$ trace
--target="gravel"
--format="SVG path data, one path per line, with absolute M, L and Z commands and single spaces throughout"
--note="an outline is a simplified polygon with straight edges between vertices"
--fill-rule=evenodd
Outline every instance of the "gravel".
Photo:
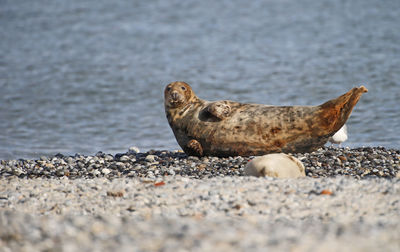
M 324 148 L 312 153 L 294 155 L 304 163 L 307 177 L 299 179 L 280 179 L 247 177 L 243 175 L 243 168 L 251 158 L 239 157 L 224 158 L 208 157 L 200 158 L 188 157 L 182 152 L 159 151 L 139 152 L 137 148 L 132 148 L 126 153 L 112 155 L 99 152 L 93 156 L 65 156 L 58 154 L 53 157 L 42 157 L 38 160 L 0 160 L 0 251 L 109 251 L 113 250 L 128 251 L 262 251 L 266 249 L 304 251 L 400 251 L 400 192 L 399 161 L 400 151 L 381 147 L 352 148 Z
M 243 176 L 243 168 L 252 157 L 231 157 L 227 158 L 209 157 L 196 158 L 192 156 L 188 157 L 184 152 L 157 151 L 153 150 L 145 153 L 136 152 L 138 148 L 131 148 L 128 152 L 112 155 L 99 152 L 93 156 L 86 156 L 78 154 L 74 156 L 65 156 L 57 153 L 54 157 L 42 157 L 38 160 L 0 160 L 0 177 L 39 178 L 39 177 L 52 178 L 67 177 L 71 179 L 103 177 L 111 178 L 134 177 L 154 179 L 177 175 L 186 176 L 199 179 L 226 176 Z M 400 169 L 400 150 L 388 149 L 381 147 L 366 147 L 354 149 L 344 148 L 330 148 L 326 147 L 312 153 L 300 154 L 292 154 L 302 161 L 306 169 L 306 175 L 314 178 L 323 177 L 330 177 L 340 175 L 347 175 L 355 178 L 378 177 L 391 178 L 396 176 Z

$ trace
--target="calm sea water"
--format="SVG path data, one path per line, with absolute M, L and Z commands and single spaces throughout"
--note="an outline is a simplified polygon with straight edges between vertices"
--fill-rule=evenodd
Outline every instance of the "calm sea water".
M 191 84 L 198 96 L 209 100 L 228 99 L 246 102 L 282 105 L 316 105 L 342 94 L 354 86 L 364 84 L 370 91 L 361 98 L 348 121 L 349 139 L 343 146 L 382 146 L 400 148 L 400 0 L 364 0 L 340 1 L 324 0 L 188 1 L 72 0 L 66 1 L 42 0 L 28 1 L 0 0 L 0 159 L 31 158 L 59 153 L 68 154 L 93 154 L 99 151 L 113 153 L 126 151 L 130 146 L 137 146 L 143 151 L 151 149 L 180 149 L 165 118 L 163 103 L 163 88 L 171 81 L 182 80 Z

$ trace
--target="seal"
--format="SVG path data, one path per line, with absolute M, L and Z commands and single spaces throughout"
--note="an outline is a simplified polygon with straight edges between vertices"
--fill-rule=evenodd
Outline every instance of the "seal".
M 301 161 L 294 157 L 290 155 L 282 153 L 274 153 L 272 154 L 268 154 L 263 156 L 259 156 L 248 162 L 244 170 L 244 175 L 251 176 L 264 177 L 264 176 L 280 178 L 290 178 L 305 177 L 305 170 L 304 166 Z
M 198 98 L 190 86 L 184 82 L 177 81 L 167 85 L 164 91 L 164 101 L 166 116 L 178 143 L 186 154 L 196 156 L 216 156 L 220 157 L 237 156 L 255 156 L 281 152 L 290 153 L 298 153 L 311 152 L 321 147 L 344 125 L 362 94 L 368 91 L 364 86 L 356 87 L 335 99 L 330 100 L 318 106 L 276 106 L 256 104 L 248 104 L 225 100 L 212 102 Z

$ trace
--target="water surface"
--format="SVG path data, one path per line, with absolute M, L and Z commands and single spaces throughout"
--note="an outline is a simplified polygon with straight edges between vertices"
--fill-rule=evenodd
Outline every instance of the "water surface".
M 361 0 L 357 1 L 287 1 L 283 0 L 253 1 L 108 1 L 104 0 L 92 1 L 73 0 L 67 1 L 25 1 L 1 0 L 0 16 L 0 159 L 23 158 L 35 158 L 60 152 L 64 154 L 93 154 L 99 151 L 114 153 L 126 151 L 130 146 L 137 146 L 143 151 L 150 149 L 180 149 L 165 118 L 163 104 L 163 89 L 170 81 L 181 80 L 190 83 L 198 96 L 208 100 L 228 99 L 246 102 L 282 105 L 317 105 L 363 83 L 370 91 L 361 98 L 348 121 L 349 139 L 344 145 L 352 147 L 366 145 L 400 148 L 400 32 L 400 1 Z

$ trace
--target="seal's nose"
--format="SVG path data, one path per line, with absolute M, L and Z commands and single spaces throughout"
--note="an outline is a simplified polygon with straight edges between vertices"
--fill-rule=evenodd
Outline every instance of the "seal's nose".
M 177 91 L 173 91 L 171 94 L 171 96 L 173 99 L 174 100 L 178 100 L 179 96 L 178 92 Z

